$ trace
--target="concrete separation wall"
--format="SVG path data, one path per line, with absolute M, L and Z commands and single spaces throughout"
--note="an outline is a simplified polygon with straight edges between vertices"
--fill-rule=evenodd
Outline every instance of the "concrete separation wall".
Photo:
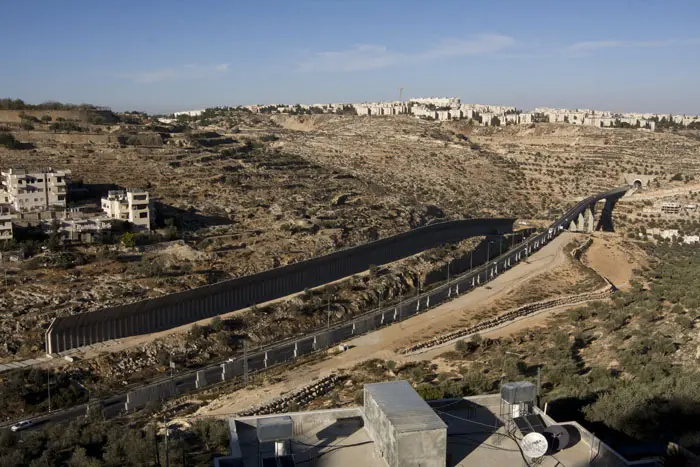
M 161 297 L 93 312 L 55 318 L 46 333 L 46 350 L 48 354 L 119 338 L 162 331 L 279 298 L 362 272 L 373 264 L 378 265 L 389 263 L 444 244 L 458 242 L 473 236 L 498 235 L 512 231 L 513 219 L 470 219 L 437 223 L 373 242 L 260 273 Z
M 173 397 L 177 394 L 175 382 L 172 380 L 163 381 L 156 384 L 140 388 L 127 393 L 127 399 L 125 405 L 125 410 L 128 411 L 145 407 L 149 402 L 166 400 Z

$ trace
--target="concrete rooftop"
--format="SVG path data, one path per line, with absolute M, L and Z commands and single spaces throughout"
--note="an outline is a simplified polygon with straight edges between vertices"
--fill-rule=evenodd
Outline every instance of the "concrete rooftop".
M 497 415 L 500 411 L 500 398 L 497 394 L 447 401 L 439 401 L 430 404 L 437 414 L 448 425 L 447 457 L 449 466 L 504 467 L 525 465 L 518 443 L 505 433 L 504 427 Z M 362 408 L 357 408 L 294 413 L 287 414 L 294 420 L 294 437 L 290 447 L 297 463 L 305 466 L 334 467 L 361 467 L 378 466 L 383 467 L 387 465 L 363 425 Z M 255 428 L 258 417 L 235 418 L 235 428 L 244 461 L 243 466 L 259 466 L 258 453 L 261 447 L 257 441 Z M 580 439 L 576 444 L 553 455 L 543 457 L 538 465 L 544 467 L 581 467 L 590 465 L 591 451 L 588 444 Z M 270 449 L 263 447 L 263 451 Z

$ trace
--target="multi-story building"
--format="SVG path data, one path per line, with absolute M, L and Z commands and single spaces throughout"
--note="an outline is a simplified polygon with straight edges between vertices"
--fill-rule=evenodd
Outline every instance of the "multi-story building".
M 0 211 L 0 241 L 12 240 L 13 236 L 12 218 L 9 209 L 7 210 Z
M 1 172 L 4 191 L 3 196 L 5 201 L 18 211 L 29 211 L 65 209 L 67 196 L 67 178 L 70 174 L 69 170 L 58 171 L 50 168 L 37 171 L 29 171 L 23 168 L 12 168 L 5 172 Z
M 115 190 L 109 191 L 107 197 L 102 198 L 101 205 L 104 212 L 111 218 L 131 222 L 138 230 L 150 230 L 150 216 L 149 195 L 147 191 L 136 189 L 128 189 L 126 190 Z

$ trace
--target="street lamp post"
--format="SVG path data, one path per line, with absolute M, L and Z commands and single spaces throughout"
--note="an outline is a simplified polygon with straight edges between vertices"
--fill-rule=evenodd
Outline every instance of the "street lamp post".
M 328 330 L 330 327 L 330 319 L 331 315 L 330 302 L 330 295 L 328 296 L 327 313 L 327 324 Z
M 47 371 L 47 380 L 48 400 L 48 408 L 49 414 L 51 411 L 51 396 L 50 387 L 51 383 L 50 378 L 50 371 Z

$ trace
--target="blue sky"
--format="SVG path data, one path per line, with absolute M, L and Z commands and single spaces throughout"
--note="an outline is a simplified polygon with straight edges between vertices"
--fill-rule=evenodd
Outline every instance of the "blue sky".
M 33 104 L 47 100 L 108 105 L 115 109 L 166 112 L 211 106 L 262 103 L 309 103 L 398 99 L 398 87 L 404 87 L 404 97 L 435 96 L 458 96 L 465 102 L 515 105 L 526 110 L 538 106 L 596 108 L 606 110 L 700 114 L 700 0 L 511 1 L 345 0 L 228 1 L 6 0 L 2 6 L 0 37 L 4 58 L 0 71 L 0 97 L 21 98 Z

